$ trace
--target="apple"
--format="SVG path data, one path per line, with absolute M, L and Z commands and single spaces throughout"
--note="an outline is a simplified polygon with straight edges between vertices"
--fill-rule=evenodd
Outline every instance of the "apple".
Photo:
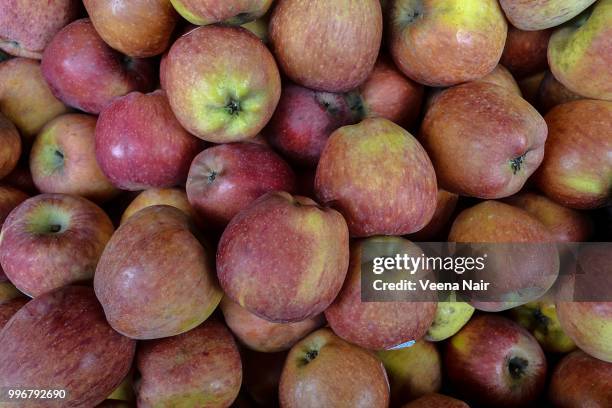
M 91 288 L 75 286 L 69 286 L 48 292 L 30 301 L 17 312 L 0 332 L 0 343 L 4 349 L 0 356 L 0 388 L 10 389 L 66 390 L 65 398 L 53 403 L 65 406 L 84 408 L 92 407 L 103 401 L 119 384 L 129 371 L 134 355 L 136 342 L 119 334 L 109 326 Z M 30 400 L 20 405 L 25 407 L 41 406 L 43 400 Z
M 114 185 L 121 189 L 135 191 L 154 187 L 166 188 L 184 184 L 186 180 L 190 163 L 200 150 L 200 140 L 194 137 L 181 127 L 171 109 L 164 91 L 159 90 L 145 95 L 139 92 L 132 92 L 109 103 L 101 112 L 95 130 L 95 152 L 102 171 Z
M 28 198 L 26 194 L 17 189 L 7 185 L 0 184 L 0 229 L 1 229 L 6 218 L 12 210 Z M 7 283 L 8 280 L 0 264 L 0 304 L 4 301 L 12 298 L 14 294 L 18 293 L 16 289 L 9 283 Z
M 445 395 L 435 393 L 431 393 L 423 396 L 402 406 L 401 408 L 469 408 L 469 405 L 468 405 L 462 401 L 456 399 Z
M 222 23 L 232 25 L 241 25 L 245 23 L 261 17 L 266 13 L 274 0 L 228 0 L 221 2 L 214 0 L 170 0 L 177 12 L 184 18 L 193 24 L 200 25 L 205 25 L 217 23 Z
M 551 30 L 524 31 L 509 24 L 505 47 L 499 63 L 504 66 L 517 78 L 524 78 L 542 71 L 547 68 L 547 59 L 546 55 L 548 46 L 549 39 L 553 31 Z
M 185 333 L 173 337 L 143 342 L 139 347 L 136 358 L 136 366 L 141 376 L 136 385 L 138 407 L 229 407 L 237 396 L 242 382 L 242 364 L 237 346 L 229 330 L 221 322 L 210 320 Z
M 24 295 L 13 285 L 8 280 L 4 274 L 4 272 L 0 270 L 0 305 L 9 302 L 15 298 L 24 297 Z
M 339 93 L 332 93 L 312 90 L 292 83 L 288 83 L 283 87 L 278 106 L 264 132 L 271 145 L 292 162 L 300 166 L 311 167 L 316 166 L 325 145 L 331 133 L 340 127 L 355 123 L 359 120 L 358 113 L 353 108 L 352 100 L 359 102 L 358 99 Z
M 280 191 L 295 192 L 295 174 L 289 165 L 271 149 L 264 145 L 246 142 L 241 142 L 211 147 L 198 154 L 193 161 L 189 170 L 186 187 L 187 195 L 190 203 L 197 213 L 208 222 L 220 226 L 225 226 L 234 216 L 247 207 L 259 197 L 270 191 Z
M 34 183 L 27 163 L 20 162 L 14 170 L 4 178 L 0 181 L 7 186 L 13 187 L 31 195 L 35 195 L 39 193 L 39 192 Z
M 536 176 L 537 185 L 549 198 L 564 206 L 577 209 L 591 209 L 610 205 L 612 194 L 612 180 L 609 176 L 612 171 L 612 141 L 609 136 L 609 130 L 612 125 L 612 101 L 578 100 L 557 106 L 545 115 L 549 136 L 545 146 L 546 154 Z
M 445 90 L 428 110 L 421 126 L 421 140 L 433 163 L 440 187 L 446 190 L 462 195 L 483 198 L 499 198 L 509 196 L 519 191 L 529 177 L 541 163 L 544 155 L 544 145 L 547 135 L 546 123 L 536 110 L 517 94 L 503 87 L 481 82 L 472 82 Z M 458 157 L 470 157 L 470 160 L 459 160 Z
M 612 364 L 594 358 L 578 350 L 566 356 L 558 363 L 553 372 L 548 393 L 550 401 L 557 407 L 607 407 L 612 405 L 612 394 L 610 390 L 612 382 Z
M 14 314 L 22 308 L 29 300 L 27 297 L 19 296 L 3 302 L 0 302 L 0 332 L 2 329 Z
M 583 97 L 571 91 L 558 81 L 550 71 L 546 71 L 545 75 L 539 84 L 537 91 L 537 105 L 540 111 L 544 114 L 548 112 L 554 107 L 558 105 L 580 99 L 583 99 Z
M 63 27 L 78 16 L 80 9 L 78 0 L 33 1 L 7 0 L 0 2 L 0 49 L 12 55 L 36 59 L 40 59 L 46 46 L 55 34 Z
M 439 301 L 434 319 L 426 334 L 425 339 L 429 341 L 441 341 L 451 337 L 455 334 L 469 321 L 473 314 L 475 309 L 468 303 L 460 301 L 456 301 L 456 296 L 444 301 Z
M 557 314 L 561 327 L 568 337 L 572 339 L 580 349 L 594 357 L 612 364 L 612 302 L 585 302 L 578 301 L 574 302 L 570 302 L 562 300 L 556 303 Z M 609 255 L 607 259 L 609 263 Z
M 89 19 L 80 19 L 68 25 L 56 34 L 46 48 L 42 58 L 42 72 L 54 95 L 68 105 L 88 113 L 97 114 L 114 99 L 133 91 L 147 91 L 154 85 L 154 70 L 151 61 L 127 57 L 109 47 L 100 37 Z
M 306 2 L 299 0 L 278 0 L 272 13 L 269 26 L 269 35 L 276 58 L 283 71 L 290 79 L 298 84 L 315 90 L 331 92 L 345 92 L 355 88 L 365 81 L 373 68 L 381 45 L 383 21 L 381 8 L 379 0 L 362 0 L 358 2 L 350 0 L 338 0 L 331 2 L 324 0 L 315 0 Z
M 268 26 L 269 20 L 268 15 L 264 16 L 256 19 L 243 24 L 240 26 L 248 30 L 259 38 L 264 44 L 269 44 Z
M 211 257 L 208 250 L 200 241 L 194 227 L 185 213 L 171 206 L 157 205 L 142 209 L 120 226 L 110 240 L 101 256 L 94 278 L 95 292 L 104 309 L 107 320 L 115 330 L 131 338 L 142 340 L 153 339 L 177 335 L 193 329 L 209 317 L 220 302 L 222 295 L 215 278 Z
M 430 393 L 434 393 L 440 390 L 442 383 L 441 357 L 435 345 L 423 340 L 419 340 L 412 346 L 394 350 L 379 351 L 377 354 L 383 363 L 390 381 L 390 387 L 391 405 L 396 406 Z
M 221 286 L 228 297 L 257 316 L 272 322 L 285 323 L 302 321 L 317 315 L 327 308 L 339 292 L 347 272 L 349 254 L 348 229 L 342 216 L 335 210 L 322 207 L 309 198 L 291 195 L 285 192 L 272 192 L 264 195 L 234 217 L 224 231 L 217 248 L 216 267 Z
M 328 329 L 320 329 L 296 344 L 290 351 L 281 375 L 279 390 L 280 405 L 287 408 L 298 407 L 334 407 L 339 406 L 371 408 L 387 407 L 389 402 L 389 384 L 383 365 L 373 353 L 344 341 Z
M 507 69 L 502 65 L 498 64 L 490 73 L 481 78 L 476 81 L 479 82 L 484 82 L 504 87 L 509 91 L 513 92 L 517 95 L 522 97 L 521 91 L 516 81 L 508 69 Z
M 92 279 L 100 256 L 107 242 L 113 233 L 113 226 L 111 221 L 101 208 L 81 197 L 61 194 L 41 194 L 24 201 L 9 214 L 4 223 L 0 237 L 0 263 L 10 281 L 21 291 L 29 296 L 34 297 L 59 287 Z
M 115 196 L 118 192 L 102 172 L 96 160 L 95 139 L 96 117 L 90 115 L 74 113 L 70 114 L 60 115 L 45 125 L 34 141 L 30 155 L 30 170 L 36 187 L 43 193 L 58 193 L 78 195 L 97 202 L 104 202 Z
M 435 212 L 428 224 L 418 231 L 407 236 L 412 240 L 424 242 L 435 240 L 448 226 L 450 220 L 455 210 L 459 197 L 458 195 L 442 189 L 438 189 Z M 443 235 L 446 237 L 447 233 Z
M 132 369 L 126 376 L 116 389 L 107 397 L 107 400 L 114 400 L 131 402 L 135 400 L 135 393 L 133 388 L 134 384 L 133 385 L 134 374 Z
M 289 323 L 273 323 L 259 317 L 249 311 L 227 297 L 224 297 L 221 302 L 220 307 L 225 318 L 225 322 L 240 342 L 250 349 L 261 352 L 272 353 L 287 350 L 304 337 L 324 324 L 324 319 L 322 315 L 318 315 L 299 322 Z
M 433 87 L 449 86 L 478 79 L 492 71 L 500 60 L 506 39 L 507 23 L 497 1 L 493 0 L 424 0 L 420 1 L 406 0 L 396 0 L 390 6 L 389 14 L 390 48 L 394 60 L 400 70 L 410 78 L 420 83 Z
M 322 203 L 332 205 L 345 216 L 352 237 L 363 237 L 378 235 L 403 235 L 418 231 L 430 221 L 435 211 L 437 191 L 436 176 L 431 162 L 424 149 L 412 135 L 397 125 L 384 118 L 368 118 L 356 125 L 342 127 L 332 133 L 321 156 L 317 169 L 315 181 L 315 188 L 317 196 Z
M 546 358 L 536 339 L 527 331 L 512 320 L 493 314 L 486 314 L 475 317 L 454 336 L 447 343 L 445 359 L 446 374 L 457 394 L 474 403 L 498 407 L 510 407 L 525 406 L 535 401 L 543 389 L 546 377 Z
M 535 2 L 528 0 L 500 0 L 500 4 L 512 25 L 522 30 L 540 30 L 560 25 L 578 15 L 597 0 L 547 0 Z
M 116 2 L 101 0 L 84 0 L 83 2 L 91 21 L 100 37 L 111 47 L 126 55 L 137 58 L 151 57 L 160 54 L 166 50 L 171 39 L 178 17 L 169 0 L 135 0 Z
M 362 267 L 371 263 L 378 257 L 392 257 L 403 254 L 412 257 L 420 257 L 423 251 L 418 245 L 399 237 L 372 237 L 364 240 L 353 242 L 350 249 L 350 260 L 347 277 L 342 289 L 332 304 L 325 312 L 326 319 L 334 332 L 345 340 L 365 348 L 379 350 L 396 347 L 410 341 L 422 338 L 433 321 L 436 311 L 436 301 L 420 291 L 420 296 L 401 293 L 390 302 L 363 301 L 362 285 L 369 288 L 371 297 L 376 296 L 375 292 L 362 282 L 362 273 Z M 401 271 L 385 271 L 386 282 L 396 282 L 395 276 L 406 275 Z M 429 271 L 419 267 L 410 278 L 414 281 L 424 278 Z
M 612 0 L 601 0 L 582 16 L 571 23 L 556 30 L 550 39 L 548 50 L 548 60 L 550 68 L 555 78 L 571 91 L 584 97 L 612 101 L 612 73 L 609 68 L 612 63 L 612 56 L 609 50 L 609 39 L 611 34 L 612 20 Z M 585 3 L 592 4 L 593 0 L 575 1 L 575 3 Z
M 538 96 L 538 92 L 541 84 L 545 76 L 545 72 L 543 71 L 538 73 L 537 73 L 519 80 L 518 84 L 524 99 L 532 105 L 538 107 L 541 113 L 545 113 L 540 109 L 540 105 L 537 100 Z
M 245 29 L 237 27 L 217 26 L 205 26 L 193 30 L 179 38 L 170 49 L 161 66 L 161 82 L 168 95 L 170 104 L 180 123 L 191 133 L 205 140 L 216 143 L 223 143 L 250 139 L 257 135 L 270 119 L 279 101 L 281 90 L 280 76 L 274 58 L 265 45 L 254 35 Z
M 257 352 L 247 349 L 242 350 L 243 372 L 243 384 L 248 393 L 258 406 L 269 407 L 278 406 L 278 389 L 281 375 L 286 359 L 288 352 L 282 352 L 272 353 L 264 352 Z
M 480 310 L 489 311 L 500 311 L 536 300 L 550 289 L 558 277 L 560 261 L 557 249 L 551 234 L 545 225 L 525 211 L 516 207 L 496 201 L 485 201 L 461 212 L 455 220 L 448 237 L 448 241 L 460 243 L 456 252 L 476 257 L 485 257 L 484 268 L 466 272 L 463 279 L 477 281 L 481 279 L 491 284 L 486 291 L 466 290 L 459 293 L 468 296 L 471 305 Z
M 196 218 L 194 210 L 189 203 L 186 192 L 184 190 L 177 188 L 152 188 L 141 192 L 134 198 L 123 212 L 120 223 L 123 224 L 132 216 L 139 211 L 144 208 L 156 205 L 166 205 L 171 206 L 183 211 L 189 216 L 194 219 Z
M 66 106 L 54 96 L 44 79 L 41 70 L 40 61 L 24 58 L 14 58 L 0 63 L 0 112 L 10 120 L 19 130 L 25 144 L 29 144 L 33 138 L 47 122 L 59 115 L 68 111 Z
M 0 113 L 0 180 L 11 173 L 16 166 L 21 155 L 22 148 L 20 135 L 17 129 L 10 120 Z

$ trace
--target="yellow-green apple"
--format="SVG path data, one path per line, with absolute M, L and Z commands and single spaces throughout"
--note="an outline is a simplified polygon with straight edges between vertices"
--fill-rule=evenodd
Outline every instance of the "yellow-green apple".
M 0 180 L 11 173 L 16 166 L 20 158 L 22 149 L 21 138 L 17 129 L 13 123 L 0 112 Z
M 571 91 L 584 97 L 612 101 L 612 73 L 610 69 L 612 62 L 612 54 L 610 50 L 610 37 L 612 33 L 612 0 L 601 0 L 594 5 L 592 10 L 590 10 L 573 22 L 556 30 L 550 39 L 548 49 L 548 63 L 555 78 Z M 592 4 L 593 0 L 585 0 Z
M 246 309 L 260 317 L 273 322 L 285 323 L 301 321 L 318 315 L 328 307 L 339 292 L 347 272 L 349 255 L 348 229 L 345 221 L 337 211 L 322 207 L 309 198 L 291 195 L 285 192 L 272 192 L 264 195 L 233 218 L 222 234 L 217 251 L 216 264 L 219 281 L 226 295 Z
M 169 188 L 165 189 L 161 188 L 151 188 L 140 193 L 134 198 L 123 212 L 120 223 L 122 224 L 126 222 L 129 218 L 140 210 L 147 207 L 157 205 L 166 205 L 175 207 L 181 210 L 194 219 L 195 219 L 195 212 L 189 203 L 186 192 L 184 190 L 177 188 Z
M 499 62 L 508 69 L 518 80 L 528 76 L 541 72 L 547 68 L 547 51 L 549 39 L 553 30 L 524 31 L 510 25 L 508 31 L 504 50 Z
M 0 112 L 6 116 L 19 130 L 24 142 L 30 142 L 33 138 L 47 122 L 59 115 L 68 111 L 67 107 L 53 95 L 42 74 L 39 61 L 25 58 L 14 58 L 0 63 Z
M 118 386 L 107 398 L 109 400 L 126 401 L 130 402 L 135 400 L 135 393 L 133 388 L 134 384 L 134 374 L 132 369 L 126 376 L 123 380 Z
M 269 353 L 257 352 L 247 349 L 241 350 L 243 365 L 243 384 L 248 393 L 258 406 L 265 407 L 271 407 L 278 406 L 278 391 L 280 378 L 288 352 Z
M 257 19 L 243 24 L 240 26 L 248 30 L 258 37 L 261 41 L 268 45 L 269 41 L 269 37 L 268 28 L 269 20 L 268 15 Z
M 58 31 L 77 17 L 80 11 L 80 3 L 76 0 L 66 0 L 44 1 L 30 0 L 26 1 L 16 0 L 5 0 L 0 3 L 0 49 L 10 54 L 29 58 L 40 59 L 47 44 Z
M 428 224 L 418 231 L 408 236 L 411 240 L 425 242 L 434 240 L 441 234 L 443 234 L 445 239 L 450 220 L 455 210 L 459 197 L 458 195 L 442 189 L 438 189 L 435 212 Z
M 557 106 L 547 113 L 545 117 L 549 134 L 545 149 L 546 154 L 536 176 L 538 187 L 550 198 L 563 206 L 579 209 L 589 209 L 603 207 L 610 204 L 612 196 L 612 140 L 609 136 L 612 125 L 612 101 L 578 100 Z
M 476 81 L 479 82 L 483 82 L 492 84 L 504 87 L 509 91 L 513 92 L 519 96 L 522 96 L 521 91 L 516 81 L 510 72 L 502 64 L 498 64 L 490 73 L 481 78 Z
M 18 296 L 4 302 L 0 302 L 0 332 L 2 329 L 14 314 L 29 301 L 29 298 L 22 296 Z
M 177 12 L 184 18 L 193 24 L 200 25 L 205 25 L 217 23 L 222 23 L 230 25 L 240 25 L 261 17 L 266 13 L 274 0 L 226 0 L 221 2 L 214 0 L 170 0 Z
M 0 305 L 13 299 L 20 297 L 24 297 L 24 294 L 19 291 L 14 285 L 10 283 L 4 274 L 4 272 L 0 270 Z
M 354 89 L 364 82 L 372 70 L 379 52 L 382 36 L 382 12 L 379 0 L 339 0 L 332 2 L 325 0 L 315 0 L 307 2 L 299 0 L 278 0 L 271 15 L 269 33 L 274 53 L 281 68 L 289 78 L 300 85 L 317 90 L 332 92 L 344 92 Z
M 394 302 L 366 302 L 361 300 L 365 294 L 362 290 L 362 279 L 369 279 L 362 276 L 367 270 L 362 271 L 363 266 L 375 262 L 376 258 L 397 256 L 420 257 L 423 251 L 418 245 L 400 237 L 372 237 L 367 239 L 353 242 L 350 249 L 350 259 L 348 273 L 342 289 L 332 304 L 325 312 L 326 319 L 333 331 L 344 340 L 368 349 L 380 350 L 392 348 L 423 337 L 431 324 L 435 315 L 436 307 L 435 299 L 420 291 L 415 295 L 401 293 L 393 297 Z M 387 270 L 385 276 L 387 282 L 395 282 L 395 278 L 404 274 L 399 270 Z M 430 271 L 420 268 L 411 272 L 413 280 L 424 279 Z M 374 289 L 367 285 L 363 285 L 371 296 L 375 296 Z
M 531 302 L 510 310 L 510 314 L 514 320 L 533 334 L 545 351 L 555 353 L 566 353 L 576 349 L 576 344 L 566 335 L 561 327 L 557 316 L 555 304 L 547 301 L 537 301 Z
M 455 220 L 448 237 L 448 241 L 459 243 L 460 251 L 477 256 L 486 256 L 483 269 L 475 269 L 466 276 L 473 281 L 483 280 L 491 285 L 485 291 L 471 290 L 460 291 L 463 295 L 467 295 L 472 305 L 477 309 L 487 311 L 500 311 L 536 300 L 550 289 L 558 276 L 560 262 L 558 252 L 551 234 L 545 225 L 522 209 L 496 201 L 485 201 L 461 212 Z
M 517 81 L 524 99 L 532 105 L 539 108 L 539 104 L 537 102 L 537 96 L 539 89 L 540 85 L 545 77 L 545 72 L 543 71 L 524 78 Z
M 540 30 L 560 25 L 578 15 L 597 0 L 539 0 L 535 1 L 531 0 L 500 0 L 500 3 L 509 21 L 516 27 L 520 29 L 529 31 Z
M 424 340 L 420 340 L 411 346 L 400 349 L 380 351 L 376 353 L 383 363 L 390 381 L 390 397 L 392 406 L 398 406 L 406 402 L 430 393 L 434 393 L 440 390 L 442 383 L 442 371 L 440 354 L 435 345 Z
M 338 337 L 329 329 L 320 329 L 296 344 L 289 353 L 281 375 L 279 390 L 280 405 L 285 408 L 302 407 L 329 407 L 344 406 L 358 408 L 377 408 L 387 407 L 389 402 L 389 383 L 382 363 L 372 352 L 351 344 Z
M 24 201 L 9 214 L 4 223 L 0 237 L 0 263 L 7 277 L 18 289 L 29 296 L 34 297 L 53 289 L 74 283 L 91 280 L 102 251 L 113 233 L 113 226 L 111 221 L 103 210 L 85 198 L 61 194 L 41 194 Z
M 147 94 L 132 92 L 109 103 L 100 113 L 95 130 L 95 151 L 97 160 L 103 172 L 115 186 L 121 189 L 135 191 L 154 187 L 165 188 L 181 185 L 186 181 L 190 163 L 200 150 L 201 141 L 190 134 L 180 125 L 172 111 L 165 93 L 161 89 Z
M 556 305 L 558 318 L 562 329 L 576 344 L 580 349 L 594 357 L 612 364 L 612 302 L 579 302 L 559 301 Z M 592 284 L 608 285 L 608 295 L 609 293 L 609 282 L 592 282 Z M 609 261 L 609 254 L 607 258 L 608 264 L 608 271 L 610 270 Z
M 402 235 L 418 231 L 430 221 L 435 211 L 437 192 L 436 175 L 429 157 L 418 141 L 408 132 L 399 126 L 384 118 L 368 118 L 356 125 L 346 126 L 333 132 L 324 149 L 317 168 L 315 186 L 317 196 L 322 203 L 331 205 L 339 210 L 346 219 L 351 235 L 357 237 L 364 237 L 376 235 Z
M 458 301 L 454 297 L 445 301 L 439 301 L 435 316 L 433 322 L 427 331 L 425 338 L 429 341 L 442 341 L 452 336 L 456 333 L 469 321 L 473 314 L 475 309 L 469 303 Z
M 244 140 L 255 137 L 263 128 L 270 119 L 279 101 L 281 90 L 280 75 L 273 56 L 264 44 L 254 35 L 247 30 L 239 27 L 215 26 L 204 26 L 196 29 L 182 36 L 173 44 L 162 64 L 161 71 L 161 82 L 168 95 L 170 104 L 180 123 L 191 133 L 205 140 L 216 143 L 221 143 Z
M 119 227 L 102 253 L 94 278 L 94 289 L 103 307 L 108 321 L 115 330 L 132 338 L 143 340 L 172 336 L 191 330 L 209 317 L 220 302 L 222 295 L 214 276 L 213 261 L 208 249 L 200 241 L 198 234 L 187 214 L 176 208 L 164 205 L 156 205 L 140 210 Z
M 142 58 L 158 55 L 165 51 L 171 39 L 178 17 L 169 0 L 121 0 L 117 1 L 97 0 L 83 0 L 84 5 L 97 32 L 104 41 L 113 48 L 128 56 Z
M 499 198 L 509 196 L 519 191 L 531 174 L 535 171 L 542 161 L 547 133 L 546 123 L 536 110 L 517 94 L 504 87 L 477 81 L 453 87 L 442 92 L 428 110 L 422 125 L 420 138 L 434 165 L 440 187 L 457 194 L 481 198 Z M 469 160 L 457 160 L 458 155 L 472 158 Z
M 513 321 L 495 314 L 483 314 L 475 317 L 454 336 L 447 343 L 444 363 L 449 380 L 458 395 L 473 403 L 499 407 L 512 407 L 525 406 L 534 401 L 540 394 L 545 384 L 547 363 L 545 356 L 536 339 L 522 327 Z
M 0 184 L 0 229 L 1 229 L 6 218 L 12 210 L 28 198 L 26 194 L 19 190 L 10 186 Z M 10 299 L 16 290 L 11 284 L 6 282 L 8 280 L 0 264 L 0 303 L 4 300 Z
M 109 47 L 100 37 L 89 19 L 80 19 L 66 26 L 54 36 L 43 54 L 41 66 L 43 75 L 55 96 L 70 106 L 89 113 L 97 114 L 114 99 L 133 91 L 147 91 L 154 86 L 154 69 L 151 61 L 127 57 Z
M 119 385 L 130 369 L 135 351 L 136 342 L 121 335 L 112 329 L 105 320 L 103 312 L 91 288 L 79 286 L 67 286 L 43 294 L 30 301 L 17 312 L 0 332 L 0 342 L 3 346 L 3 351 L 0 355 L 0 386 L 4 389 L 24 389 L 65 390 L 65 397 L 56 403 L 42 405 L 41 400 L 30 401 L 20 405 L 25 407 L 50 406 L 66 406 L 82 408 L 92 407 L 100 403 Z
M 44 193 L 59 193 L 77 195 L 87 198 L 96 202 L 104 202 L 116 195 L 118 191 L 111 183 L 102 172 L 96 160 L 95 141 L 96 117 L 90 115 L 74 113 L 59 116 L 45 125 L 34 141 L 30 154 L 30 169 L 34 183 L 39 190 Z
M 507 24 L 497 0 L 396 0 L 391 4 L 389 12 L 390 38 L 390 48 L 394 61 L 402 72 L 417 82 L 430 86 L 449 86 L 478 79 L 492 71 L 499 61 L 505 44 L 507 29 Z
M 169 338 L 159 339 L 141 343 L 136 356 L 136 366 L 141 376 L 137 382 L 136 387 L 138 406 L 143 408 L 162 407 L 188 408 L 195 407 L 229 407 L 237 396 L 242 382 L 242 366 L 239 351 L 230 331 L 220 322 L 212 319 L 185 333 Z
M 186 185 L 186 191 L 190 203 L 201 218 L 212 224 L 219 226 L 225 226 L 234 216 L 247 207 L 255 200 L 270 191 L 285 191 L 293 193 L 295 189 L 295 176 L 293 170 L 281 157 L 268 147 L 261 144 L 245 142 L 241 142 L 215 146 L 207 149 L 197 155 L 191 164 Z
M 448 396 L 436 393 L 432 393 L 423 396 L 415 400 L 403 405 L 401 408 L 469 408 L 469 405 L 462 401 Z
M 610 391 L 612 387 L 612 363 L 601 361 L 590 356 L 581 351 L 577 350 L 566 356 L 557 364 L 552 375 L 548 393 L 549 399 L 555 407 L 566 408 L 589 407 L 607 407 L 612 406 L 612 395 Z
M 240 341 L 243 344 L 250 349 L 261 352 L 270 353 L 287 350 L 300 340 L 310 333 L 323 325 L 324 319 L 322 315 L 318 315 L 299 322 L 287 323 L 278 323 L 270 322 L 257 316 L 241 306 L 227 297 L 224 297 L 221 302 L 220 307 L 223 313 L 226 323 L 233 333 Z
M 537 89 L 536 102 L 539 111 L 545 114 L 551 110 L 554 107 L 561 104 L 584 98 L 568 89 L 561 83 L 557 80 L 551 72 L 547 70 Z

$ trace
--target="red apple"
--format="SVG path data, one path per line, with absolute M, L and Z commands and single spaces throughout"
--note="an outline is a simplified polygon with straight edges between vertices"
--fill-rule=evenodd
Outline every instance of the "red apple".
M 550 71 L 546 71 L 545 75 L 539 84 L 537 91 L 537 105 L 540 111 L 545 114 L 551 110 L 555 106 L 580 99 L 584 99 L 583 97 L 571 91 L 558 81 Z
M 223 233 L 217 249 L 217 274 L 226 295 L 254 314 L 269 321 L 283 323 L 301 321 L 318 315 L 329 306 L 340 290 L 347 271 L 349 254 L 348 233 L 346 223 L 340 214 L 332 209 L 321 207 L 311 199 L 282 192 L 273 192 L 263 196 L 233 218 Z
M 541 72 L 547 68 L 547 59 L 546 55 L 549 39 L 553 30 L 523 31 L 509 24 L 505 47 L 500 62 L 504 66 L 517 78 L 523 78 Z
M 585 352 L 596 358 L 612 364 L 612 302 L 578 302 L 559 301 L 556 305 L 557 313 L 562 329 L 576 344 L 580 348 Z M 600 281 L 591 284 L 607 285 Z M 607 258 L 608 264 L 608 273 L 610 269 L 609 262 L 609 254 Z
M 485 82 L 504 87 L 508 90 L 514 93 L 519 96 L 522 96 L 521 91 L 516 81 L 510 72 L 503 65 L 499 64 L 490 73 L 479 79 L 475 82 Z
M 97 114 L 114 99 L 135 90 L 146 91 L 152 87 L 154 73 L 150 61 L 129 58 L 110 48 L 100 37 L 89 19 L 80 19 L 66 26 L 55 35 L 45 50 L 42 60 L 42 72 L 54 95 L 68 105 L 89 113 Z
M 4 349 L 0 356 L 0 388 L 12 389 L 65 390 L 65 398 L 56 400 L 52 405 L 85 408 L 92 407 L 103 401 L 121 382 L 130 369 L 135 349 L 135 342 L 114 331 L 108 324 L 91 288 L 74 286 L 68 286 L 44 294 L 30 301 L 15 314 L 0 333 L 0 343 Z M 26 401 L 19 406 L 32 407 L 50 404 L 39 399 Z
M 176 188 L 161 189 L 153 188 L 144 191 L 137 195 L 131 202 L 124 211 L 121 218 L 121 224 L 125 223 L 130 217 L 142 209 L 148 207 L 156 205 L 167 205 L 175 207 L 184 212 L 191 217 L 195 219 L 195 212 L 188 201 L 187 195 L 184 190 Z
M 96 156 L 102 170 L 114 185 L 121 189 L 136 191 L 154 187 L 166 188 L 184 184 L 191 162 L 200 149 L 200 141 L 183 129 L 173 114 L 164 91 L 159 90 L 149 94 L 134 92 L 116 99 L 105 107 L 98 118 L 95 133 Z
M 540 30 L 560 25 L 576 16 L 591 5 L 596 0 L 547 0 L 534 2 L 531 0 L 500 0 L 500 3 L 508 19 L 514 26 L 524 30 Z
M 545 72 L 543 71 L 519 80 L 518 84 L 524 99 L 532 105 L 537 107 L 542 112 L 537 101 L 538 94 L 539 88 L 545 76 Z
M 445 359 L 446 372 L 451 384 L 458 394 L 471 402 L 498 407 L 510 407 L 525 406 L 535 401 L 543 389 L 546 376 L 546 358 L 536 339 L 518 324 L 506 318 L 491 314 L 475 316 L 447 344 Z
M 170 0 L 175 9 L 180 13 L 182 17 L 194 24 L 201 25 L 205 25 L 217 23 L 222 23 L 232 25 L 240 25 L 258 18 L 266 14 L 272 3 L 272 0 L 226 0 L 221 2 L 214 0 Z
M 256 352 L 245 348 L 242 352 L 244 377 L 243 384 L 248 393 L 258 406 L 267 407 L 278 406 L 278 391 L 281 374 L 287 357 L 287 352 L 270 353 Z
M 428 224 L 418 231 L 409 236 L 410 240 L 425 242 L 434 240 L 449 227 L 449 223 L 454 212 L 459 198 L 458 194 L 451 193 L 442 189 L 438 189 L 436 208 L 434 214 Z M 445 237 L 448 234 L 444 234 Z
M 17 129 L 10 120 L 0 113 L 0 180 L 11 173 L 16 166 L 21 154 L 22 148 L 20 135 Z
M 3 183 L 7 186 L 11 186 L 31 195 L 35 195 L 39 193 L 39 192 L 34 183 L 27 163 L 18 163 L 17 167 L 8 175 L 2 179 L 2 183 Z
M 469 408 L 469 405 L 468 405 L 462 401 L 456 399 L 442 394 L 433 393 L 421 397 L 409 403 L 402 406 L 401 408 Z
M 18 312 L 29 300 L 27 297 L 19 296 L 3 302 L 0 302 L 0 332 L 2 329 L 14 314 Z
M 26 194 L 19 190 L 10 186 L 0 184 L 0 228 L 1 228 L 6 218 L 12 210 L 28 198 Z
M 196 156 L 190 166 L 186 187 L 187 195 L 190 203 L 198 214 L 208 222 L 224 227 L 234 216 L 247 207 L 255 200 L 264 194 L 271 191 L 284 191 L 293 192 L 295 188 L 295 176 L 292 169 L 285 161 L 269 148 L 260 144 L 244 142 L 215 146 L 205 150 Z
M 362 0 L 358 2 L 350 0 L 338 0 L 331 2 L 324 0 L 315 0 L 307 2 L 299 0 L 279 0 L 276 4 L 270 20 L 269 33 L 273 49 L 279 64 L 289 78 L 300 85 L 317 90 L 332 92 L 345 92 L 355 88 L 365 81 L 372 70 L 377 58 L 382 38 L 382 12 L 379 0 Z
M 104 202 L 115 196 L 118 192 L 102 172 L 96 160 L 95 139 L 96 117 L 83 114 L 64 114 L 47 123 L 35 140 L 30 153 L 30 170 L 36 187 L 43 193 L 58 193 L 79 195 L 97 202 Z
M 42 194 L 26 200 L 13 210 L 5 220 L 0 237 L 0 263 L 10 281 L 22 292 L 33 297 L 57 288 L 77 282 L 91 280 L 102 251 L 113 233 L 113 225 L 104 211 L 91 202 L 81 197 L 61 194 Z

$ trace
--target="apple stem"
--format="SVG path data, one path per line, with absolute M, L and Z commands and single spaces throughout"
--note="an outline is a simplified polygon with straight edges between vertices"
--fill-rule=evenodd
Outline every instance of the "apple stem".
M 521 378 L 524 374 L 529 363 L 526 359 L 519 357 L 514 357 L 509 360 L 508 367 L 510 374 L 512 378 L 517 379 Z
M 230 115 L 234 115 L 238 114 L 241 110 L 241 107 L 239 102 L 231 98 L 226 107 L 227 110 Z
M 525 154 L 522 155 L 511 160 L 510 159 L 510 163 L 513 173 L 515 175 L 520 171 L 525 158 Z

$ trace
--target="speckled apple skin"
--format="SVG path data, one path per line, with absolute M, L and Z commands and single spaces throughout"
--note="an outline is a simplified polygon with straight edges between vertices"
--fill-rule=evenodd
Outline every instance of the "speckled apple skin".
M 205 25 L 223 22 L 227 24 L 238 25 L 254 20 L 264 15 L 268 10 L 272 4 L 273 0 L 228 0 L 221 2 L 214 0 L 170 0 L 177 11 L 187 20 L 194 24 L 201 25 Z
M 516 27 L 523 30 L 540 30 L 552 27 L 558 26 L 576 16 L 596 1 L 594 0 L 500 0 L 500 4 L 509 21 Z

